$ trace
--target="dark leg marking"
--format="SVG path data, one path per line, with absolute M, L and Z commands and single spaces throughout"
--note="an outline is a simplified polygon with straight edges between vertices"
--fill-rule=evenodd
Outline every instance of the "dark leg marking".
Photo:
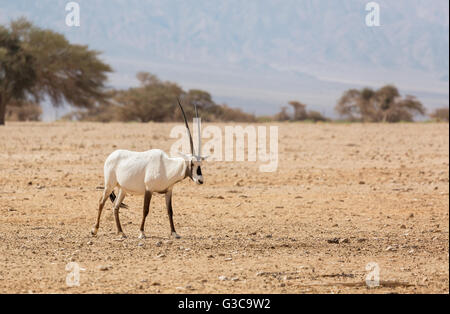
M 110 199 L 113 204 L 114 204 L 116 197 L 115 192 L 114 194 L 114 190 L 109 196 Z M 127 205 L 123 203 L 121 203 L 120 207 L 123 208 L 127 209 L 129 208 L 128 205 Z
M 145 224 L 146 219 L 149 212 L 150 202 L 151 202 L 152 194 L 150 191 L 146 191 L 145 193 L 144 200 L 143 212 L 143 216 L 140 229 L 141 233 L 140 237 L 143 238 L 145 238 L 144 232 Z
M 181 238 L 176 233 L 173 221 L 173 217 L 172 198 L 172 190 L 167 191 L 165 196 L 166 200 L 166 203 L 167 211 L 169 219 L 171 231 L 171 235 L 175 236 L 177 238 Z

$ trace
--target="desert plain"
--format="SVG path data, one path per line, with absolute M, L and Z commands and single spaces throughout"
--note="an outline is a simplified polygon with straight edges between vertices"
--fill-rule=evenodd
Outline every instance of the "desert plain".
M 11 123 L 0 127 L 0 293 L 345 293 L 449 293 L 449 125 L 436 123 L 368 124 L 339 124 L 279 123 L 278 171 L 270 173 L 260 172 L 261 162 L 213 161 L 203 163 L 206 184 L 199 187 L 188 179 L 175 186 L 173 201 L 175 226 L 182 239 L 171 239 L 164 197 L 157 195 L 153 197 L 146 225 L 147 240 L 138 239 L 143 200 L 143 196 L 127 196 L 125 202 L 130 209 L 121 209 L 120 218 L 128 239 L 118 242 L 112 210 L 104 210 L 98 236 L 88 234 L 95 222 L 103 180 L 103 162 L 116 148 L 141 151 L 158 148 L 168 151 L 175 140 L 168 137 L 174 123 L 112 123 L 108 124 L 64 122 L 46 123 Z M 368 287 L 366 279 L 375 280 L 373 271 L 379 274 L 377 286 Z M 229 124 L 219 123 L 220 129 Z

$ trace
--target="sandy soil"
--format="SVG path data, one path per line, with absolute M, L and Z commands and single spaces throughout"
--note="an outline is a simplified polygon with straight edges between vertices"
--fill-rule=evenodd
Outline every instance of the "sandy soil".
M 116 241 L 115 226 L 111 211 L 105 211 L 98 236 L 93 238 L 88 234 L 95 221 L 98 200 L 102 192 L 95 189 L 103 185 L 103 163 L 108 154 L 119 148 L 142 151 L 152 148 L 169 149 L 174 140 L 167 137 L 173 124 L 10 123 L 0 130 L 0 293 L 354 293 L 449 293 L 449 124 L 360 125 L 356 124 L 279 124 L 279 167 L 276 173 L 258 172 L 259 163 L 209 162 L 202 168 L 208 184 L 199 187 L 186 179 L 176 187 L 174 193 L 175 224 L 182 240 L 171 239 L 163 196 L 154 196 L 146 226 L 149 238 L 144 241 L 137 239 L 143 200 L 141 196 L 130 196 L 125 199 L 131 209 L 121 210 L 121 220 L 128 237 L 125 241 Z M 381 287 L 369 289 L 366 285 L 366 265 L 372 262 L 379 264 Z M 76 262 L 82 268 L 79 287 L 68 287 L 66 264 Z

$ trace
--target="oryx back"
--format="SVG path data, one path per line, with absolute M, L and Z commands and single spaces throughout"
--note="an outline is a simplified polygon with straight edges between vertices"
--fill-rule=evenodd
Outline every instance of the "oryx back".
M 153 192 L 164 192 L 175 183 L 184 178 L 182 175 L 184 161 L 178 158 L 169 158 L 162 150 L 152 150 L 144 152 L 135 152 L 123 150 L 119 150 L 112 153 L 107 159 L 105 163 L 105 181 L 115 186 L 119 186 L 126 192 L 132 194 L 144 194 L 146 190 Z

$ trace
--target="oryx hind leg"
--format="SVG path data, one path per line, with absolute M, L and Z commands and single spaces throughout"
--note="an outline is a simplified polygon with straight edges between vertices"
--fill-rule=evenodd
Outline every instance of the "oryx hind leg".
M 118 196 L 114 205 L 114 215 L 117 229 L 117 233 L 122 239 L 126 237 L 122 229 L 119 217 L 119 212 L 120 206 L 122 202 L 126 195 L 126 193 L 122 190 L 124 189 L 119 188 Z
M 95 225 L 91 230 L 91 235 L 96 235 L 98 231 L 99 228 L 102 211 L 107 200 L 109 196 L 113 190 L 113 188 L 111 188 L 105 187 L 103 194 L 100 199 L 99 202 L 98 207 L 98 211 L 97 220 Z

